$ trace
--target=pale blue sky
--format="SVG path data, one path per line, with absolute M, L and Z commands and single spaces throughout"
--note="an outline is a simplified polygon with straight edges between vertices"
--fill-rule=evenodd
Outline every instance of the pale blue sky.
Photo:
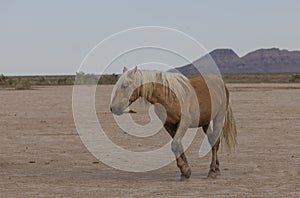
M 278 47 L 283 49 L 300 50 L 300 1 L 292 0 L 278 1 L 274 0 L 230 1 L 197 1 L 153 0 L 149 1 L 137 0 L 78 1 L 74 0 L 28 0 L 24 1 L 6 0 L 0 0 L 0 25 L 1 29 L 0 46 L 0 74 L 11 75 L 16 74 L 20 75 L 39 74 L 74 74 L 85 56 L 97 43 L 114 33 L 137 26 L 147 26 L 151 25 L 168 27 L 177 29 L 186 33 L 197 39 L 209 51 L 218 48 L 233 48 L 237 54 L 241 56 L 252 50 L 260 48 Z

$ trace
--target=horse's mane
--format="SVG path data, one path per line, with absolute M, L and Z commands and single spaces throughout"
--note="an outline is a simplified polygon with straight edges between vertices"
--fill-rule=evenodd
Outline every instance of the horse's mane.
M 141 90 L 145 99 L 151 99 L 154 89 L 154 84 L 155 82 L 160 83 L 164 86 L 163 90 L 166 98 L 165 99 L 169 102 L 173 102 L 176 98 L 181 101 L 183 101 L 188 91 L 190 90 L 191 86 L 188 78 L 183 75 L 179 73 L 173 73 L 157 71 L 149 70 L 138 70 L 135 77 L 137 85 L 143 85 Z

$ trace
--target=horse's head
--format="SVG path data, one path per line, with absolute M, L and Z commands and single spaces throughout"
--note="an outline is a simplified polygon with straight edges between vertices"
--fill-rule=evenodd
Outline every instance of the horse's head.
M 128 71 L 126 67 L 124 67 L 123 74 L 119 79 L 114 88 L 113 94 L 111 102 L 110 109 L 112 113 L 117 115 L 121 115 L 126 108 L 132 104 L 130 103 L 132 103 L 139 98 L 139 94 L 136 88 L 135 83 L 135 77 L 138 71 L 137 67 L 136 67 L 132 70 Z

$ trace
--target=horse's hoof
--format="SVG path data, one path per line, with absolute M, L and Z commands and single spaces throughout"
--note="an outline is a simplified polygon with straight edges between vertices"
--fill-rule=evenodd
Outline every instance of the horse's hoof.
M 210 178 L 215 179 L 220 175 L 220 171 L 219 170 L 213 171 L 214 170 L 210 170 L 207 177 Z
M 182 181 L 188 180 L 190 178 L 191 174 L 191 170 L 189 167 L 187 171 L 184 172 L 186 173 L 182 173 L 180 179 Z
M 181 175 L 180 177 L 180 181 L 189 181 L 189 178 L 184 175 Z

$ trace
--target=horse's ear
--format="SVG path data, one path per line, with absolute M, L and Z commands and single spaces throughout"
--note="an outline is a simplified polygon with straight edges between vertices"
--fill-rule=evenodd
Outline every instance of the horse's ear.
M 138 69 L 137 70 L 137 65 L 136 67 L 128 72 L 128 76 L 131 78 L 133 78 L 135 74 L 136 74 Z
M 124 73 L 128 71 L 128 68 L 124 66 L 123 70 L 123 74 Z
M 157 72 L 156 75 L 156 82 L 161 83 L 163 83 L 162 72 Z
M 133 68 L 133 73 L 136 73 L 137 71 L 137 66 L 135 66 L 134 70 Z

